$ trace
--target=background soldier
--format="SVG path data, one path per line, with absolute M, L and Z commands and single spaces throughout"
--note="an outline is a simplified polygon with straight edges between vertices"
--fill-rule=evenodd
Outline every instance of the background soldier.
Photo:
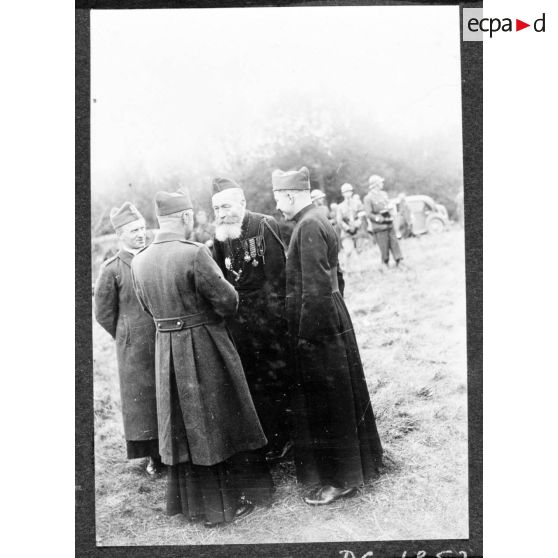
M 378 175 L 372 175 L 369 179 L 369 192 L 364 199 L 364 206 L 366 213 L 372 224 L 372 230 L 380 250 L 381 260 L 388 267 L 390 250 L 397 265 L 399 265 L 403 258 L 394 228 L 393 221 L 388 205 L 388 197 L 383 188 L 384 179 Z
M 319 210 L 328 218 L 330 211 L 327 205 L 326 194 L 322 190 L 318 189 L 313 189 L 310 194 L 312 203 L 317 207 L 322 209 Z
M 184 513 L 190 520 L 203 519 L 208 528 L 254 511 L 252 503 L 243 498 L 245 489 L 255 482 L 254 471 L 245 469 L 243 458 L 236 461 L 237 454 L 265 446 L 266 441 L 252 402 L 240 360 L 222 318 L 235 314 L 238 298 L 234 288 L 226 281 L 206 246 L 186 240 L 192 230 L 193 222 L 192 204 L 188 194 L 159 192 L 156 196 L 156 210 L 160 227 L 151 245 L 137 255 L 132 264 L 136 292 L 143 306 L 154 318 L 157 328 L 157 386 L 160 450 L 163 462 L 168 464 L 167 509 L 169 514 Z
M 155 474 L 160 466 L 158 444 L 155 375 L 155 328 L 152 318 L 143 311 L 134 292 L 131 273 L 131 263 L 135 255 L 146 243 L 145 221 L 137 209 L 127 201 L 119 208 L 113 208 L 110 215 L 111 222 L 119 239 L 120 249 L 117 254 L 104 263 L 95 287 L 95 315 L 98 322 L 116 341 L 116 348 L 124 429 L 128 459 L 147 457 L 146 470 L 148 474 Z
M 399 236 L 402 238 L 407 238 L 412 236 L 412 213 L 409 206 L 407 202 L 405 193 L 400 193 L 398 197 L 398 204 L 397 211 L 399 219 L 398 218 Z
M 278 209 L 296 223 L 287 255 L 286 274 L 287 278 L 286 301 L 289 336 L 296 363 L 296 393 L 293 405 L 296 420 L 295 461 L 299 481 L 307 483 L 319 483 L 319 487 L 305 498 L 306 504 L 321 505 L 356 493 L 356 487 L 360 485 L 376 471 L 381 459 L 382 449 L 368 392 L 354 332 L 348 312 L 338 288 L 337 276 L 338 254 L 337 237 L 329 221 L 312 205 L 309 192 L 309 171 L 304 167 L 298 171 L 274 171 L 272 175 L 273 190 Z
M 227 320 L 241 358 L 256 410 L 269 443 L 268 460 L 284 458 L 290 446 L 290 431 L 287 414 L 289 383 L 288 370 L 284 345 L 287 331 L 284 313 L 285 291 L 285 252 L 277 223 L 272 217 L 247 210 L 244 193 L 237 183 L 225 178 L 216 178 L 213 182 L 213 196 L 212 201 L 217 223 L 214 247 L 214 257 L 225 276 L 238 292 L 239 298 L 238 314 Z

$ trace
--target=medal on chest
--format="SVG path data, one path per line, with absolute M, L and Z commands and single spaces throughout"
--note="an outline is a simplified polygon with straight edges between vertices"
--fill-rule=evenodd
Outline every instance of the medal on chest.
M 241 278 L 246 265 L 251 265 L 256 269 L 260 264 L 259 257 L 263 261 L 265 250 L 265 244 L 263 240 L 263 236 L 256 236 L 244 240 L 240 240 L 229 242 L 229 248 L 230 256 L 225 257 L 225 266 L 227 270 L 231 272 L 235 282 L 239 282 Z
M 235 282 L 238 282 L 242 274 L 242 268 L 237 271 L 233 269 L 232 262 L 230 257 L 226 257 L 225 260 L 225 265 L 226 269 L 232 273 L 234 278 Z

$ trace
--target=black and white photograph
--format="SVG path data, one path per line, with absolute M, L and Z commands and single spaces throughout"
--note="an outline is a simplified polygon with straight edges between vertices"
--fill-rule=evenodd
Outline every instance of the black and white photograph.
M 470 534 L 469 438 L 466 281 L 464 147 L 460 8 L 459 4 L 158 9 L 90 10 L 90 203 L 95 522 L 97 547 L 326 543 L 369 541 L 466 540 Z

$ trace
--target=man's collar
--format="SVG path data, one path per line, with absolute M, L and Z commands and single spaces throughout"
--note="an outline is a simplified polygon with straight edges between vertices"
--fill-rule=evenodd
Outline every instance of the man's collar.
M 164 242 L 173 241 L 186 241 L 185 235 L 177 232 L 171 231 L 166 231 L 158 230 L 155 234 L 154 241 L 153 239 L 153 244 Z
M 310 210 L 315 207 L 311 202 L 310 204 L 301 209 L 298 213 L 296 213 L 292 220 L 296 222 L 297 224 L 303 216 Z
M 132 258 L 133 260 L 134 255 L 124 248 L 123 247 L 118 251 L 117 255 L 119 259 L 120 259 L 129 266 L 131 266 Z

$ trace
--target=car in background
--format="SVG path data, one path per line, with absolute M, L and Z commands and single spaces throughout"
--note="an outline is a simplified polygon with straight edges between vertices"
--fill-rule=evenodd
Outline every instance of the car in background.
M 413 235 L 418 235 L 426 233 L 435 234 L 443 232 L 449 226 L 449 219 L 447 209 L 442 205 L 435 202 L 431 197 L 424 195 L 406 195 L 405 199 L 410 211 L 411 217 L 410 230 Z M 390 199 L 390 206 L 396 215 L 394 219 L 394 226 L 397 232 L 401 230 L 401 223 L 400 198 Z

